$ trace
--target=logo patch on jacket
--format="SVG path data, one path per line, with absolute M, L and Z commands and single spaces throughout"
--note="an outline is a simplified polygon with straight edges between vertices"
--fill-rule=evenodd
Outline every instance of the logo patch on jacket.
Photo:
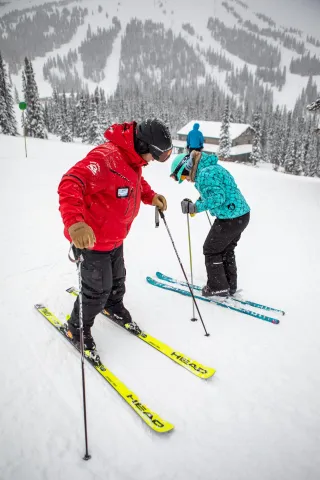
M 93 162 L 91 162 L 88 166 L 87 164 L 87 168 L 95 175 L 99 172 L 100 172 L 100 167 L 97 163 Z
M 124 198 L 128 197 L 129 193 L 129 188 L 127 187 L 121 187 L 117 189 L 117 198 Z

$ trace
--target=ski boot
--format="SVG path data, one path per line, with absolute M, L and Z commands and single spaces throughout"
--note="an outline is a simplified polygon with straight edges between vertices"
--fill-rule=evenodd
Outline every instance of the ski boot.
M 75 342 L 81 343 L 80 342 L 80 326 L 76 325 L 70 321 L 71 316 L 67 314 L 66 318 L 67 322 L 65 325 L 66 329 L 66 334 L 69 338 Z M 96 350 L 96 345 L 93 338 L 91 334 L 91 327 L 85 326 L 83 328 L 84 346 L 84 350 Z
M 95 342 L 92 336 L 90 331 L 84 331 L 84 354 L 93 364 L 97 366 L 101 365 L 101 361 L 97 351 Z M 65 335 L 69 338 L 79 351 L 81 351 L 80 338 L 80 327 L 77 332 L 74 326 L 70 327 L 66 323 Z
M 211 289 L 208 285 L 205 285 L 202 289 L 202 296 L 205 297 L 220 297 L 225 298 L 229 296 L 230 294 L 229 289 L 219 290 L 215 290 Z
M 122 302 L 112 306 L 106 306 L 102 312 L 105 316 L 116 323 L 120 326 L 128 330 L 131 334 L 137 335 L 141 334 L 141 330 L 137 324 L 133 321 L 130 313 L 124 306 Z

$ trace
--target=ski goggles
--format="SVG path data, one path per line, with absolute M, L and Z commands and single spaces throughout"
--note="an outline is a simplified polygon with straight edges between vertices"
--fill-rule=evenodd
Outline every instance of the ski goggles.
M 172 145 L 169 149 L 165 150 L 162 150 L 157 147 L 153 145 L 148 145 L 149 152 L 150 152 L 152 156 L 155 160 L 160 162 L 164 162 L 167 160 L 168 160 L 172 153 Z
M 180 183 L 188 178 L 189 175 L 181 175 L 180 178 Z M 179 181 L 178 177 L 176 176 L 178 175 L 172 174 L 171 173 L 170 178 L 172 178 L 176 181 Z
M 180 171 L 182 167 L 182 166 L 189 167 L 190 156 L 188 155 L 186 155 L 186 156 L 182 158 L 180 162 L 179 162 L 174 170 L 171 174 L 170 177 L 177 181 L 179 181 L 178 174 Z M 186 179 L 188 175 L 187 174 L 179 176 L 181 181 L 182 181 Z M 185 169 L 189 171 L 192 168 L 187 168 Z
M 183 157 L 180 162 L 179 162 L 174 170 L 171 174 L 170 177 L 177 181 L 178 181 L 178 176 L 177 176 L 181 168 L 186 162 L 186 157 Z

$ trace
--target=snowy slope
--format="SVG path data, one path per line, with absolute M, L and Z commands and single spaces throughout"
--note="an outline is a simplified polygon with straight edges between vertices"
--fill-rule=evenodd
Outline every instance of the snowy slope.
M 37 57 L 34 62 L 34 67 L 41 96 L 45 97 L 51 94 L 52 89 L 49 83 L 44 80 L 42 68 L 48 58 L 58 54 L 62 56 L 66 54 L 70 48 L 75 50 L 85 38 L 89 22 L 93 32 L 99 27 L 109 28 L 113 16 L 117 16 L 121 22 L 122 29 L 113 46 L 113 50 L 108 60 L 105 70 L 105 79 L 98 85 L 105 89 L 107 94 L 111 94 L 115 91 L 118 81 L 121 40 L 128 22 L 135 17 L 143 21 L 149 19 L 163 23 L 166 28 L 171 28 L 175 34 L 181 34 L 194 48 L 198 44 L 203 48 L 211 47 L 218 52 L 222 51 L 236 68 L 243 68 L 246 62 L 226 51 L 221 44 L 212 38 L 207 26 L 209 16 L 216 17 L 230 27 L 239 26 L 234 16 L 226 11 L 222 4 L 224 0 L 200 0 L 196 3 L 190 0 L 152 0 L 140 0 L 136 3 L 129 0 L 111 0 L 106 3 L 99 0 L 85 0 L 68 4 L 68 8 L 78 5 L 83 8 L 88 7 L 89 14 L 71 41 L 43 57 Z M 253 14 L 259 11 L 270 16 L 277 24 L 277 29 L 281 26 L 298 28 L 303 30 L 302 40 L 308 35 L 313 35 L 319 39 L 319 32 L 317 22 L 320 13 L 319 2 L 311 0 L 274 0 L 270 2 L 251 0 L 245 2 L 250 7 L 246 9 L 234 1 L 229 0 L 229 4 L 246 20 L 250 20 L 259 26 L 267 26 Z M 301 91 L 307 84 L 308 78 L 290 74 L 289 69 L 291 58 L 297 58 L 297 54 L 267 37 L 260 37 L 274 45 L 279 46 L 282 56 L 281 68 L 287 66 L 287 81 L 281 92 L 274 88 L 275 98 L 275 104 L 285 105 L 292 109 Z M 21 9 L 49 2 L 42 0 L 32 0 L 28 1 L 14 0 L 0 9 L 0 16 L 13 9 Z M 230 93 L 225 82 L 226 73 L 211 66 L 204 61 L 207 73 L 212 75 L 226 92 Z M 196 29 L 196 36 L 191 36 L 181 28 L 184 23 L 189 23 Z M 21 94 L 21 75 L 12 75 L 12 80 Z M 320 48 L 306 44 L 312 55 L 320 56 Z M 91 92 L 95 89 L 97 84 L 90 80 L 85 80 Z M 79 61 L 77 67 L 80 77 L 84 76 L 82 62 Z M 249 69 L 253 74 L 256 70 L 256 66 L 249 64 Z M 320 88 L 320 75 L 314 77 Z M 103 11 L 99 14 L 98 9 L 99 4 L 103 6 Z M 202 41 L 198 40 L 198 35 L 203 37 Z M 109 17 L 104 16 L 107 12 Z
M 200 323 L 190 323 L 192 308 L 188 299 L 149 286 L 144 278 L 159 269 L 181 278 L 181 274 L 164 225 L 154 229 L 154 208 L 143 206 L 125 245 L 127 272 L 126 305 L 145 330 L 185 353 L 217 369 L 216 375 L 208 382 L 200 380 L 103 318 L 97 318 L 93 332 L 103 360 L 149 406 L 175 425 L 175 430 L 168 436 L 153 434 L 91 367 L 86 368 L 89 431 L 90 463 L 82 460 L 84 451 L 80 364 L 79 356 L 33 308 L 34 303 L 45 302 L 62 319 L 71 310 L 73 301 L 64 290 L 77 282 L 75 268 L 67 259 L 68 243 L 63 237 L 56 192 L 62 174 L 89 151 L 89 146 L 29 139 L 29 158 L 25 158 L 22 138 L 0 136 L 0 176 L 1 232 L 0 312 L 2 323 L 0 358 L 1 389 L 0 402 L 0 478 L 4 480 L 62 480 L 73 478 L 80 480 L 212 480 L 317 480 L 319 471 L 320 385 L 318 370 L 320 358 L 320 328 L 319 321 L 320 267 L 319 250 L 320 180 L 293 177 L 263 169 L 227 164 L 252 207 L 252 220 L 238 248 L 239 280 L 246 296 L 285 309 L 287 313 L 278 326 L 202 303 L 200 307 L 211 337 L 205 338 Z M 166 218 L 183 261 L 188 266 L 186 219 L 180 212 L 179 203 L 183 197 L 198 198 L 191 184 L 176 185 L 168 176 L 169 166 L 154 163 L 145 170 L 145 176 L 155 190 L 168 196 L 169 209 Z M 195 277 L 198 282 L 206 281 L 201 247 L 209 227 L 205 214 L 194 217 L 191 222 Z

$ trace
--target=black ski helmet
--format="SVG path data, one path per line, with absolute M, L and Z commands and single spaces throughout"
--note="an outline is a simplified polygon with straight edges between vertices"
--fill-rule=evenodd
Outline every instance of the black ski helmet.
M 170 131 L 163 121 L 157 118 L 151 119 L 149 118 L 137 124 L 135 132 L 136 141 L 135 142 L 135 147 L 138 153 L 151 153 L 154 159 L 163 162 L 169 158 L 172 152 L 172 143 Z

